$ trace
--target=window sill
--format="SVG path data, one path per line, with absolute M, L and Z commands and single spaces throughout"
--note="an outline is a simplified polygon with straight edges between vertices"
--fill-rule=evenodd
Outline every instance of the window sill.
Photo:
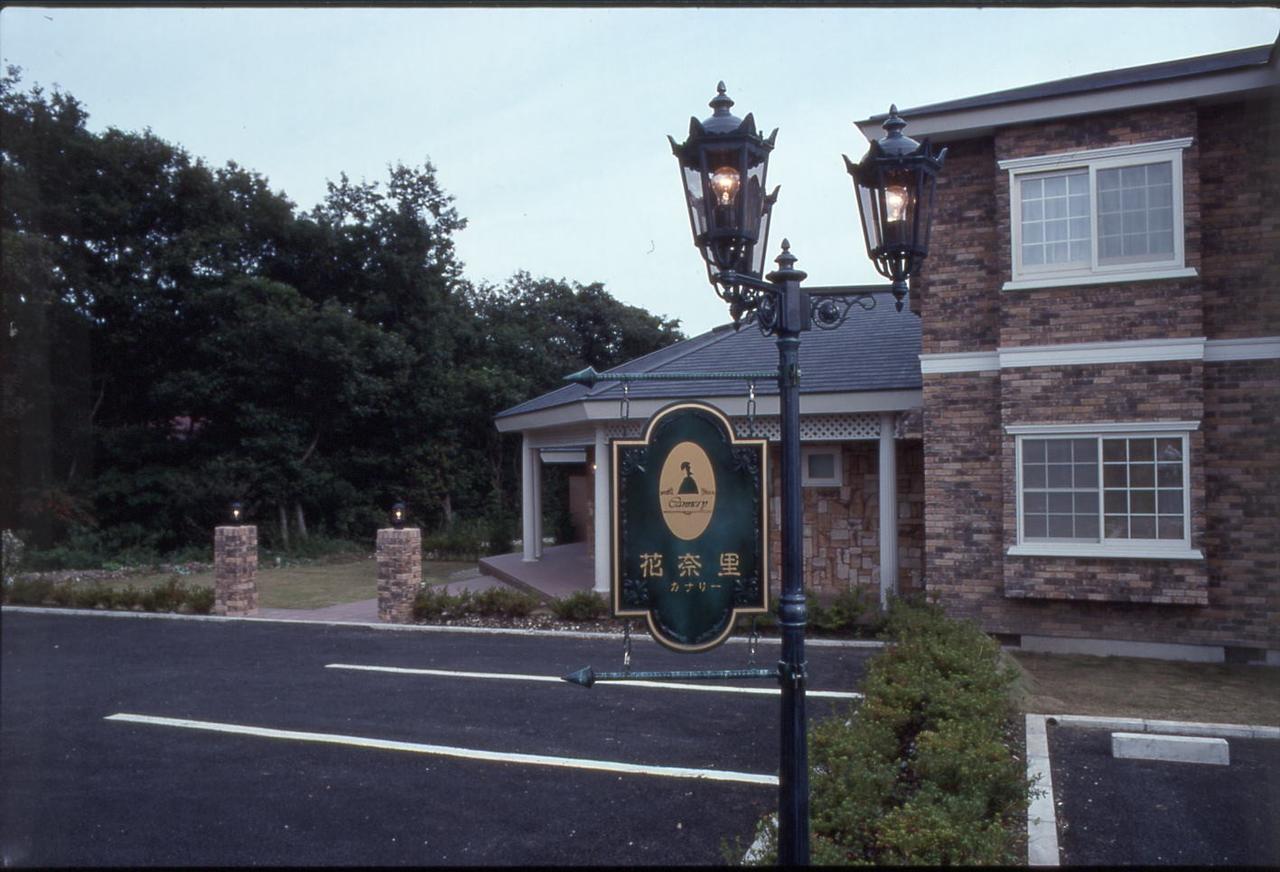
M 1059 276 L 1008 281 L 1002 285 L 1001 291 L 1033 290 L 1032 289 L 1104 284 L 1120 284 L 1129 282 L 1194 277 L 1198 275 L 1195 268 L 1187 267 L 1129 272 L 1101 273 L 1071 276 Z
M 1135 544 L 1102 546 L 1097 544 L 1047 543 L 1027 543 L 1011 546 L 1006 553 L 1010 556 L 1079 557 L 1086 558 L 1126 558 L 1176 560 L 1204 560 L 1203 553 L 1198 549 L 1194 549 L 1183 546 L 1177 547 L 1152 546 Z

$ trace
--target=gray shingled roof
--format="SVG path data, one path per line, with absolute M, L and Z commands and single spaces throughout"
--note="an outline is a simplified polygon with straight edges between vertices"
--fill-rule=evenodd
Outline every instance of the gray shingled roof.
M 1268 64 L 1280 43 L 1278 39 L 1276 43 L 1212 54 L 1084 75 L 901 110 L 898 114 L 907 118 L 953 111 L 999 105 L 1180 78 Z M 869 117 L 863 124 L 882 121 L 888 116 L 884 113 Z
M 801 334 L 801 393 L 832 393 L 919 389 L 922 385 L 920 366 L 920 320 L 908 307 L 898 313 L 884 286 L 863 286 L 847 289 L 853 292 L 876 292 L 877 306 L 869 312 L 854 308 L 847 322 L 837 330 L 812 330 Z M 726 325 L 626 363 L 608 372 L 701 372 L 777 370 L 777 349 L 774 337 L 763 336 L 753 324 L 734 331 L 731 325 Z M 602 382 L 591 388 L 576 384 L 567 385 L 498 413 L 498 419 L 587 400 L 620 399 L 623 391 L 620 382 Z M 743 384 L 734 381 L 680 380 L 630 383 L 630 395 L 633 399 L 711 396 L 745 391 Z M 776 380 L 759 380 L 755 388 L 758 395 L 777 394 Z

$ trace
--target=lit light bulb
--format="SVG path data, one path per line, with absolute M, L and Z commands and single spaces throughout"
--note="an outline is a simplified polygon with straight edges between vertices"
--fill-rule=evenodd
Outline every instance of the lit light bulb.
M 885 188 L 886 220 L 890 222 L 900 222 L 905 219 L 909 197 L 907 188 L 899 186 L 890 186 Z
M 715 193 L 718 205 L 723 206 L 728 206 L 733 204 L 740 186 L 740 175 L 734 168 L 726 166 L 716 169 L 711 177 L 711 187 Z

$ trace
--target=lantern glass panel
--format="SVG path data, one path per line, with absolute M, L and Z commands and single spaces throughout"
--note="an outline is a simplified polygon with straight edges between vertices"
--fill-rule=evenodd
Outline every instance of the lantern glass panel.
M 857 193 L 861 207 L 860 212 L 863 224 L 864 233 L 869 253 L 879 249 L 883 243 L 880 231 L 879 208 L 879 201 L 876 190 L 859 178 L 855 183 Z
M 751 258 L 750 269 L 752 274 L 758 277 L 765 275 L 765 261 L 767 257 L 767 243 L 771 213 L 771 206 L 767 204 L 762 204 L 763 211 L 760 215 L 760 222 L 757 241 L 751 251 Z
M 695 168 L 686 167 L 682 167 L 686 193 L 687 201 L 695 238 L 700 237 L 707 232 L 707 217 L 706 206 L 704 198 L 701 173 Z

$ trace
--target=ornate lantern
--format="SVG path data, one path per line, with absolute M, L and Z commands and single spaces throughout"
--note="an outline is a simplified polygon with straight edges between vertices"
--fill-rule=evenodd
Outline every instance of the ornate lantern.
M 244 514 L 241 501 L 236 500 L 231 502 L 229 509 L 229 516 L 232 523 L 237 525 L 242 523 Z
M 407 512 L 405 503 L 402 501 L 397 501 L 393 506 L 391 510 L 391 520 L 393 528 L 399 530 L 404 528 Z
M 774 146 L 776 128 L 766 140 L 757 132 L 752 114 L 741 120 L 729 112 L 735 102 L 726 95 L 724 82 L 718 83 L 717 96 L 709 102 L 714 114 L 703 122 L 691 117 L 688 139 L 681 145 L 668 137 L 679 164 L 694 240 L 706 262 L 709 278 L 720 297 L 729 303 L 735 321 L 759 304 L 759 293 L 734 281 L 734 273 L 760 278 L 764 269 L 770 213 L 778 192 L 766 193 L 766 175 L 769 155 Z
M 883 127 L 887 132 L 886 136 L 872 143 L 866 156 L 856 166 L 845 156 L 845 164 L 854 181 L 868 254 L 880 274 L 893 281 L 893 292 L 900 311 L 910 277 L 917 274 L 928 251 L 936 177 L 945 159 L 946 149 L 935 155 L 930 153 L 928 141 L 920 143 L 902 134 L 906 122 L 898 116 L 896 106 L 891 106 Z

